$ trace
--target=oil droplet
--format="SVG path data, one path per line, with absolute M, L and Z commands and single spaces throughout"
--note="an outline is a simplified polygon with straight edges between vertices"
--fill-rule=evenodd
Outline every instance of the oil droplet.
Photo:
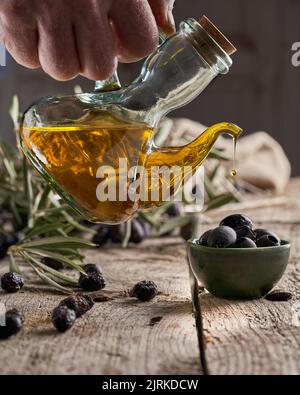
M 237 170 L 236 169 L 232 169 L 231 173 L 230 173 L 232 177 L 236 177 L 237 175 Z
M 234 177 L 238 176 L 237 175 L 236 164 L 236 154 L 237 142 L 237 138 L 235 137 L 233 137 L 233 167 L 231 172 L 231 176 Z

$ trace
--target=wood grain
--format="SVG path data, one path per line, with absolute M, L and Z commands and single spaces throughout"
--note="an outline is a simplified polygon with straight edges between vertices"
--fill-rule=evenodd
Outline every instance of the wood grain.
M 34 292 L 28 289 L 13 295 L 0 293 L 0 302 L 5 303 L 8 308 L 16 307 L 24 311 L 26 318 L 24 329 L 16 336 L 7 341 L 0 342 L 0 374 L 177 374 L 201 374 L 199 352 L 190 297 L 189 275 L 184 246 L 171 239 L 150 240 L 137 247 L 124 250 L 115 247 L 88 253 L 87 262 L 100 263 L 108 283 L 107 294 L 113 297 L 112 301 L 96 304 L 94 308 L 82 318 L 78 319 L 75 325 L 68 333 L 58 334 L 53 328 L 50 321 L 51 311 L 63 297 L 39 288 Z M 126 291 L 138 281 L 151 278 L 159 287 L 160 295 L 150 303 L 142 303 L 125 296 Z M 1 261 L 1 271 L 7 270 Z
M 14 373 L 28 374 L 200 374 L 204 371 L 201 366 L 194 318 L 192 314 L 191 294 L 185 248 L 179 238 L 150 239 L 139 246 L 125 250 L 111 246 L 88 254 L 87 261 L 101 265 L 108 282 L 106 293 L 114 300 L 99 304 L 76 323 L 68 333 L 62 335 L 55 332 L 50 321 L 50 313 L 63 297 L 43 288 L 27 289 L 11 296 L 0 292 L 0 302 L 5 303 L 7 308 L 18 307 L 26 313 L 26 323 L 22 332 L 8 341 L 0 342 L 0 374 Z M 288 302 L 275 303 L 264 299 L 255 301 L 239 302 L 218 299 L 207 293 L 200 293 L 198 310 L 196 316 L 199 327 L 200 340 L 204 342 L 205 350 L 200 359 L 210 374 L 300 374 L 300 329 L 293 324 L 293 310 L 300 299 L 299 287 L 300 275 L 300 205 L 298 201 L 300 180 L 293 180 L 288 190 L 289 202 L 286 206 L 250 210 L 246 213 L 253 218 L 257 226 L 271 228 L 283 238 L 291 239 L 293 245 L 291 260 L 280 287 L 293 293 L 293 299 Z M 141 303 L 126 296 L 127 290 L 138 281 L 149 278 L 158 284 L 161 294 L 150 303 Z M 211 218 L 214 223 L 203 224 L 201 231 L 216 224 L 220 217 L 216 211 Z M 0 271 L 6 271 L 5 262 L 1 262 Z

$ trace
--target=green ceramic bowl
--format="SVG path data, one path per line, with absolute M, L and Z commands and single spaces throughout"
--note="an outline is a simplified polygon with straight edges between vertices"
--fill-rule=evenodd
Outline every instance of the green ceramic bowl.
M 286 241 L 282 241 L 281 246 L 264 248 L 248 249 L 241 249 L 229 248 L 225 249 L 211 248 L 198 245 L 195 240 L 191 240 L 187 243 L 189 262 L 192 270 L 199 283 L 205 287 L 210 293 L 218 297 L 223 298 L 240 300 L 261 298 L 271 291 L 283 275 L 287 266 L 289 258 L 291 245 Z

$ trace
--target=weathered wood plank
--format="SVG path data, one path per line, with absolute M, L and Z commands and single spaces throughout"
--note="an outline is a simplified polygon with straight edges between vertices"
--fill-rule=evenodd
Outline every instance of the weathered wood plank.
M 50 321 L 50 312 L 62 297 L 46 290 L 29 290 L 13 295 L 0 294 L 0 302 L 6 303 L 7 307 L 18 307 L 26 313 L 26 325 L 20 334 L 6 342 L 0 342 L 0 373 L 47 373 L 70 374 L 89 373 L 151 374 L 160 373 L 175 374 L 200 373 L 199 353 L 194 320 L 191 312 L 190 289 L 185 249 L 181 241 L 175 238 L 150 239 L 140 246 L 125 250 L 115 247 L 88 253 L 87 261 L 100 263 L 108 281 L 108 292 L 114 296 L 114 300 L 99 304 L 84 317 L 78 320 L 74 328 L 68 334 L 60 335 L 53 330 Z M 300 372 L 300 330 L 292 324 L 294 304 L 300 299 L 299 291 L 300 271 L 300 211 L 297 199 L 300 181 L 294 179 L 288 191 L 290 202 L 288 206 L 258 209 L 246 211 L 259 226 L 271 228 L 281 236 L 292 240 L 293 246 L 291 262 L 280 286 L 291 291 L 295 295 L 291 302 L 275 303 L 264 300 L 245 302 L 236 302 L 218 299 L 206 293 L 200 295 L 200 299 L 206 349 L 205 355 L 210 373 L 215 374 L 280 374 Z M 124 297 L 124 292 L 136 282 L 145 278 L 152 279 L 158 283 L 161 293 L 156 300 L 146 304 Z M 153 317 L 163 317 L 153 327 L 149 324 Z M 221 216 L 214 212 L 213 221 L 218 222 Z M 0 263 L 0 272 L 5 270 L 4 263 Z M 202 230 L 212 225 L 202 225 Z
M 5 303 L 7 308 L 16 307 L 24 311 L 26 318 L 24 329 L 16 336 L 7 341 L 0 342 L 0 374 L 16 373 L 22 374 L 200 374 L 200 359 L 190 297 L 189 277 L 184 246 L 171 239 L 150 240 L 133 249 L 124 250 L 117 248 L 104 249 L 99 252 L 90 252 L 87 257 L 87 262 L 100 263 L 108 283 L 107 289 L 114 296 L 114 300 L 98 304 L 82 318 L 78 319 L 74 327 L 66 334 L 58 334 L 52 327 L 50 320 L 51 311 L 62 297 L 48 291 L 39 291 L 33 292 L 27 289 L 17 294 L 11 295 L 0 293 L 0 302 Z M 143 303 L 124 296 L 124 292 L 136 282 L 148 278 L 158 283 L 161 293 L 153 302 Z M 153 317 L 163 317 L 160 321 L 151 327 L 150 322 Z M 5 270 L 1 262 L 1 272 Z
M 294 203 L 287 207 L 278 208 L 258 209 L 253 212 L 246 212 L 261 226 L 272 229 L 282 237 L 291 240 L 293 245 L 290 263 L 284 277 L 278 287 L 293 292 L 293 299 L 288 302 L 275 303 L 264 299 L 253 301 L 240 302 L 218 299 L 207 293 L 200 294 L 200 301 L 203 317 L 204 334 L 206 347 L 206 357 L 210 374 L 300 374 L 300 327 L 295 326 L 298 316 L 300 325 L 300 293 L 299 289 L 300 275 L 300 208 L 295 199 L 299 189 L 299 179 L 290 184 L 289 195 Z

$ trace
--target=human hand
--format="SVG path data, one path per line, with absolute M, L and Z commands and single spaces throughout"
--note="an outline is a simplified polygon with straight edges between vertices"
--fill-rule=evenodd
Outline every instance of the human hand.
M 41 68 L 56 80 L 69 80 L 80 74 L 92 80 L 106 79 L 113 73 L 117 65 L 118 60 L 126 62 L 136 61 L 150 54 L 157 47 L 159 38 L 158 27 L 170 34 L 175 31 L 172 10 L 175 0 L 26 0 L 0 1 L 0 39 L 17 62 L 22 65 L 29 68 Z

